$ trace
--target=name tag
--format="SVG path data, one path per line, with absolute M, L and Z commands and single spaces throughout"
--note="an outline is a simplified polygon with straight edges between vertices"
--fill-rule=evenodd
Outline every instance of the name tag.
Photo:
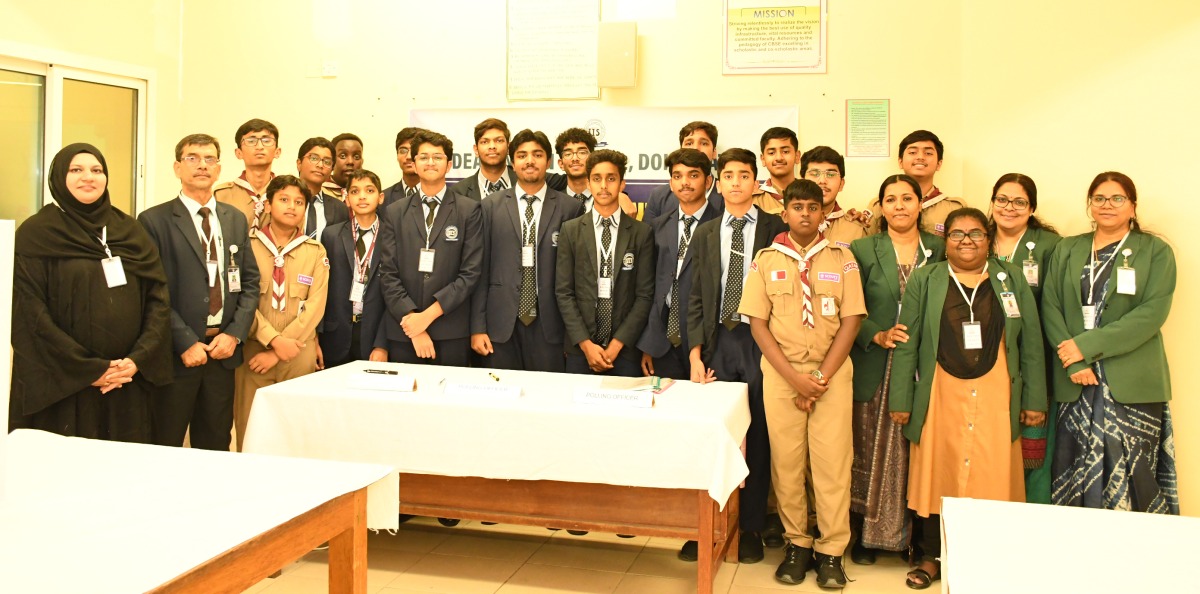
M 1117 269 L 1117 294 L 1134 295 L 1136 290 L 1136 282 L 1135 269 L 1123 266 Z
M 825 281 L 840 282 L 840 274 L 836 273 L 824 272 L 818 273 L 818 280 Z
M 534 246 L 530 245 L 523 245 L 521 252 L 521 267 L 534 267 L 535 265 Z
M 1038 282 L 1039 270 L 1037 261 L 1031 258 L 1024 261 L 1023 264 L 1023 271 L 1025 279 L 1030 286 L 1038 286 Z
M 599 405 L 629 408 L 652 408 L 654 404 L 654 393 L 650 391 L 637 391 L 590 388 L 575 388 L 574 393 L 574 402 L 584 404 Z
M 433 271 L 435 258 L 435 249 L 425 248 L 420 250 L 418 268 L 419 272 L 426 273 L 432 273 Z
M 612 278 L 602 277 L 598 279 L 598 296 L 602 299 L 611 299 L 612 291 Z
M 312 286 L 313 282 L 313 276 L 302 275 L 298 275 L 297 280 L 298 283 L 308 286 Z
M 350 302 L 359 303 L 363 300 L 365 289 L 365 284 L 357 281 L 353 281 L 349 297 Z
M 1002 292 L 1000 295 L 1007 317 L 1012 318 L 1020 318 L 1021 316 L 1015 294 L 1011 292 Z
M 982 343 L 981 326 L 979 322 L 963 322 L 964 348 L 968 350 L 977 350 L 982 349 Z
M 231 265 L 227 272 L 227 287 L 229 292 L 234 293 L 241 293 L 240 274 L 240 268 Z
M 127 281 L 119 255 L 112 257 L 101 260 L 103 270 L 108 288 L 113 288 L 125 285 Z
M 1096 307 L 1093 305 L 1084 305 L 1082 308 L 1083 325 L 1085 330 L 1090 330 L 1095 328 L 1096 318 Z

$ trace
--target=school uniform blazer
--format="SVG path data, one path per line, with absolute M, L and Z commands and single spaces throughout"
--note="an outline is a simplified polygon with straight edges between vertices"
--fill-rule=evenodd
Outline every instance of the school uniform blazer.
M 910 421 L 904 426 L 903 433 L 912 443 L 919 443 L 929 406 L 931 390 L 935 372 L 945 296 L 951 285 L 948 262 L 944 261 L 920 268 L 910 277 L 903 300 L 900 322 L 908 327 L 909 342 L 897 344 L 893 360 L 889 400 L 891 412 L 911 412 Z M 1020 410 L 1047 411 L 1045 358 L 1038 312 L 1033 295 L 1018 267 L 992 258 L 988 260 L 988 276 L 998 303 L 1004 284 L 1015 294 L 1021 318 L 1005 318 L 1004 339 L 1011 387 L 1010 404 L 1011 436 L 1014 441 L 1020 436 Z M 996 276 L 1003 271 L 1007 277 L 1003 284 Z M 1005 315 L 1001 304 L 996 314 Z
M 599 297 L 597 283 L 599 273 L 594 222 L 590 212 L 564 223 L 561 228 L 556 269 L 556 295 L 565 330 L 564 351 L 569 354 L 583 354 L 578 343 L 590 339 L 595 330 Z M 636 353 L 636 343 L 644 329 L 652 304 L 654 289 L 654 243 L 649 226 L 622 213 L 613 249 L 613 337 L 625 345 L 620 356 L 641 358 Z M 633 266 L 625 267 L 624 261 L 631 257 Z
M 172 341 L 175 362 L 181 366 L 178 356 L 196 343 L 204 340 L 207 324 L 209 301 L 207 257 L 191 216 L 179 197 L 146 210 L 137 219 L 157 246 L 167 278 L 170 297 Z M 221 272 L 223 289 L 221 331 L 237 338 L 238 344 L 233 355 L 221 361 L 221 366 L 233 370 L 243 362 L 242 343 L 247 339 L 259 300 L 259 271 L 250 246 L 247 220 L 243 213 L 232 205 L 216 202 L 216 214 L 221 230 L 224 268 Z M 241 293 L 230 293 L 228 283 L 228 270 L 232 264 L 239 268 Z
M 522 274 L 521 255 L 525 203 L 516 196 L 516 191 L 511 188 L 488 196 L 481 202 L 484 253 L 480 279 L 472 295 L 471 334 L 488 334 L 491 341 L 503 343 L 509 341 L 517 322 Z M 555 293 L 555 273 L 561 228 L 565 222 L 578 217 L 582 212 L 582 204 L 568 196 L 548 188 L 537 223 L 535 263 L 537 294 L 537 316 L 546 341 L 555 345 L 563 342 L 563 324 Z
M 318 328 L 320 343 L 325 359 L 336 361 L 346 358 L 351 348 L 353 305 L 349 298 L 354 278 L 357 273 L 355 261 L 356 249 L 351 220 L 326 226 L 321 239 L 329 261 L 328 297 L 324 316 Z M 361 323 L 361 351 L 368 354 L 375 347 L 386 348 L 386 338 L 380 331 L 385 306 L 376 276 L 380 245 L 377 241 L 369 264 L 367 282 L 364 293 Z
M 483 196 L 479 186 L 479 171 L 478 169 L 469 176 L 459 181 L 449 188 L 449 192 L 453 192 L 478 202 L 482 200 Z M 515 174 L 511 168 L 507 168 L 506 173 L 508 180 L 508 188 L 514 188 L 517 182 Z
M 672 346 L 666 334 L 668 310 L 666 300 L 674 280 L 677 263 L 679 236 L 680 209 L 676 208 L 661 215 L 650 223 L 656 246 L 655 286 L 653 302 L 646 327 L 637 345 L 639 349 L 653 357 L 663 357 Z M 680 308 L 680 335 L 682 347 L 688 349 L 687 318 L 694 271 L 693 259 L 696 233 L 700 225 L 714 219 L 719 219 L 724 212 L 709 204 L 692 229 L 692 240 L 679 272 L 678 296 Z
M 419 272 L 420 251 L 427 247 L 424 209 L 419 195 L 400 201 L 388 208 L 382 217 L 378 244 L 377 277 L 389 315 L 382 318 L 387 341 L 411 342 L 400 326 L 400 320 L 410 312 L 427 309 L 436 299 L 445 313 L 430 325 L 427 331 L 434 341 L 469 337 L 469 298 L 480 276 L 483 255 L 482 218 L 479 201 L 464 199 L 448 190 L 435 214 L 428 247 L 436 251 L 432 273 Z
M 710 364 L 712 355 L 715 351 L 717 330 L 722 302 L 721 271 L 721 249 L 720 230 L 724 217 L 722 211 L 722 216 L 699 226 L 694 232 L 692 244 L 688 251 L 695 251 L 694 274 L 688 302 L 687 321 L 688 348 L 702 347 L 701 356 L 706 366 Z M 780 217 L 757 210 L 757 220 L 752 246 L 745 256 L 751 262 L 757 252 L 769 246 L 775 237 L 789 229 Z
M 871 400 L 884 375 L 888 350 L 876 345 L 872 340 L 877 333 L 891 328 L 896 324 L 901 299 L 895 250 L 890 237 L 885 231 L 852 241 L 850 249 L 859 265 L 868 316 L 863 320 L 850 354 L 854 365 L 854 400 L 864 402 Z M 931 253 L 927 259 L 921 254 L 917 258 L 926 266 L 945 259 L 945 243 L 940 237 L 920 231 L 920 241 Z
M 1038 263 L 1038 285 L 1031 285 L 1031 289 L 1040 303 L 1042 290 L 1046 280 L 1047 272 L 1051 255 L 1055 248 L 1062 239 L 1059 235 L 1043 228 L 1034 228 L 1030 227 L 1021 238 L 1014 257 L 1011 263 L 1023 271 L 1024 262 L 1030 257 L 1029 243 L 1035 243 L 1032 252 L 1033 259 Z
M 653 189 L 645 203 L 643 220 L 650 223 L 664 214 L 673 210 L 677 211 L 679 207 L 678 198 L 674 195 L 668 182 Z M 724 211 L 724 200 L 718 189 L 718 185 L 715 180 L 707 198 L 710 207 L 716 206 L 720 210 Z
M 382 217 L 386 207 L 390 205 L 398 202 L 406 198 L 403 181 L 402 179 L 383 191 L 384 198 L 376 212 L 377 216 Z
M 327 227 L 336 223 L 348 221 L 350 217 L 348 205 L 340 199 L 323 189 L 321 205 L 323 210 Z M 308 221 L 307 220 L 308 209 L 306 206 L 306 218 L 300 227 L 302 232 L 307 228 Z M 316 238 L 319 242 L 320 237 Z
M 1113 398 L 1122 403 L 1166 402 L 1171 399 L 1170 378 L 1161 329 L 1169 313 L 1176 285 L 1176 262 L 1172 248 L 1159 237 L 1133 231 L 1121 248 L 1132 250 L 1127 263 L 1136 271 L 1135 295 L 1117 294 L 1117 271 L 1112 272 L 1098 326 L 1092 330 L 1083 330 L 1080 277 L 1090 257 L 1093 232 L 1063 239 L 1053 253 L 1042 296 L 1043 321 L 1047 340 L 1052 347 L 1073 338 L 1085 360 L 1064 369 L 1057 359 L 1053 361 L 1055 399 L 1060 402 L 1073 402 L 1081 394 L 1082 386 L 1071 382 L 1069 376 L 1102 359 Z M 1124 266 L 1125 257 L 1119 252 L 1110 267 Z

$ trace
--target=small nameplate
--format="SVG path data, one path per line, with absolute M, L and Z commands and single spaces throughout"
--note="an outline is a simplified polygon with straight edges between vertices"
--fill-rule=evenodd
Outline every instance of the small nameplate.
M 446 395 L 463 396 L 475 396 L 509 398 L 519 398 L 522 391 L 520 386 L 497 383 L 486 384 L 480 383 L 447 382 L 444 392 Z
M 622 407 L 641 408 L 652 408 L 654 404 L 654 393 L 650 391 L 617 390 L 598 388 L 575 388 L 574 393 L 574 399 L 575 403 L 595 404 Z
M 348 383 L 350 388 L 354 389 L 401 392 L 414 392 L 416 388 L 416 382 L 413 376 L 392 375 L 361 372 L 352 375 Z

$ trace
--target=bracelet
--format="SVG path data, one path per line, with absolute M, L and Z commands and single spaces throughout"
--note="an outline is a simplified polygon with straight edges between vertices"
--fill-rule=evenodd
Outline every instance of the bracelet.
M 823 382 L 826 380 L 824 374 L 818 369 L 814 369 L 811 373 L 818 381 Z

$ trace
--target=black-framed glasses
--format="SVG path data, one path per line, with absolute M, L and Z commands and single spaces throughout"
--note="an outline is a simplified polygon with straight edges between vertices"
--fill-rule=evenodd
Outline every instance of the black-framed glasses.
M 321 165 L 327 168 L 332 167 L 334 163 L 332 159 L 327 158 L 323 158 L 318 155 L 314 153 L 309 153 L 306 157 L 308 161 L 314 165 Z
M 961 230 L 955 230 L 947 233 L 947 239 L 957 242 L 961 242 L 965 238 L 969 238 L 974 242 L 978 242 L 983 241 L 986 237 L 986 233 L 982 230 L 978 229 L 974 229 L 969 232 L 965 232 Z
M 1021 211 L 1026 210 L 1030 205 L 1030 201 L 1024 198 L 1020 198 L 1012 199 L 1006 196 L 1000 195 L 993 197 L 992 201 L 997 207 L 1002 209 L 1011 206 L 1014 210 Z
M 1094 206 L 1103 206 L 1106 202 L 1110 202 L 1115 207 L 1120 207 L 1129 199 L 1125 196 L 1121 195 L 1106 196 L 1100 195 L 1092 195 L 1089 199 L 1090 204 Z
M 260 145 L 265 148 L 275 147 L 276 139 L 272 137 L 243 137 L 242 142 L 243 146 L 251 147 Z

